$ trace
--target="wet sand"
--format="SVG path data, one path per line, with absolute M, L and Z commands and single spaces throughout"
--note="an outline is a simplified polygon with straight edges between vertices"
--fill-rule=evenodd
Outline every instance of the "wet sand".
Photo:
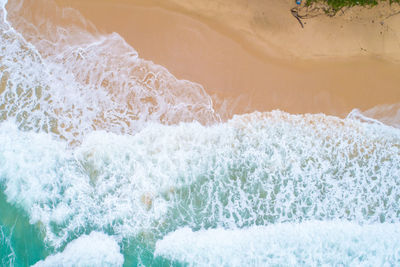
M 96 1 L 58 0 L 59 5 L 75 7 L 100 30 L 105 33 L 117 32 L 138 51 L 140 57 L 164 66 L 179 79 L 185 79 L 202 84 L 208 93 L 219 99 L 228 99 L 227 106 L 234 107 L 233 113 L 249 112 L 255 110 L 264 111 L 279 109 L 294 113 L 322 113 L 344 116 L 355 107 L 364 110 L 380 104 L 400 103 L 400 65 L 385 60 L 364 56 L 335 59 L 328 59 L 324 56 L 310 60 L 296 57 L 273 57 L 252 48 L 248 40 L 242 39 L 221 27 L 211 27 L 214 23 L 205 23 L 204 19 L 182 10 L 161 5 L 154 1 L 126 0 L 110 1 Z M 286 44 L 283 40 L 280 50 L 291 44 Z

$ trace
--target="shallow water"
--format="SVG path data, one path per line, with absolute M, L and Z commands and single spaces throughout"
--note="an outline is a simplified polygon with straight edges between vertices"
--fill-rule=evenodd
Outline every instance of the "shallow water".
M 235 115 L 225 122 L 214 108 L 212 99 L 199 84 L 178 80 L 166 69 L 144 59 L 116 33 L 108 35 L 98 33 L 92 25 L 72 9 L 61 9 L 49 1 L 14 1 L 7 4 L 2 0 L 0 13 L 1 47 L 0 54 L 1 86 L 0 113 L 0 258 L 2 265 L 34 266 L 75 265 L 117 266 L 154 265 L 234 266 L 271 264 L 292 265 L 339 264 L 400 265 L 400 233 L 398 229 L 400 216 L 400 132 L 394 106 L 390 106 L 390 112 L 371 110 L 364 112 L 354 111 L 346 118 L 315 114 L 292 115 L 281 111 Z M 39 14 L 31 13 L 32 6 L 46 3 L 46 10 Z

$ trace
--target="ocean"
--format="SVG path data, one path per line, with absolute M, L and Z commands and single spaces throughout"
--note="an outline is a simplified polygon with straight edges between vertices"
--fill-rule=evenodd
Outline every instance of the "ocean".
M 345 118 L 322 114 L 291 114 L 278 110 L 245 114 L 233 114 L 227 121 L 214 107 L 213 100 L 200 84 L 175 78 L 166 68 L 144 59 L 118 33 L 102 34 L 77 11 L 70 8 L 61 8 L 51 1 L 16 0 L 12 1 L 0 0 L 0 266 L 331 266 L 400 266 L 400 114 L 398 105 L 382 106 L 362 112 L 355 109 Z M 40 12 L 33 12 L 31 6 L 38 3 L 44 7 Z

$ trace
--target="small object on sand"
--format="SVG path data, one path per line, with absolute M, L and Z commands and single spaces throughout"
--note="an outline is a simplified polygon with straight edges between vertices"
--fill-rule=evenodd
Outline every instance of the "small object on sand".
M 299 5 L 301 5 L 302 0 L 296 0 L 296 4 Z
M 300 24 L 303 29 L 304 27 L 304 26 L 301 20 L 299 14 L 298 16 L 298 12 L 297 8 L 292 8 L 291 11 L 292 15 L 297 19 Z

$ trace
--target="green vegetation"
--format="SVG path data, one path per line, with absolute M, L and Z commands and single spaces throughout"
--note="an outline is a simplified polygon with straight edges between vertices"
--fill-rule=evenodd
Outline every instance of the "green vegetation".
M 325 2 L 332 10 L 333 11 L 337 11 L 344 7 L 349 7 L 358 5 L 365 6 L 373 6 L 378 4 L 378 0 L 306 0 L 306 5 L 311 5 L 312 3 L 319 2 Z M 400 3 L 400 0 L 387 0 L 391 3 L 395 2 Z

